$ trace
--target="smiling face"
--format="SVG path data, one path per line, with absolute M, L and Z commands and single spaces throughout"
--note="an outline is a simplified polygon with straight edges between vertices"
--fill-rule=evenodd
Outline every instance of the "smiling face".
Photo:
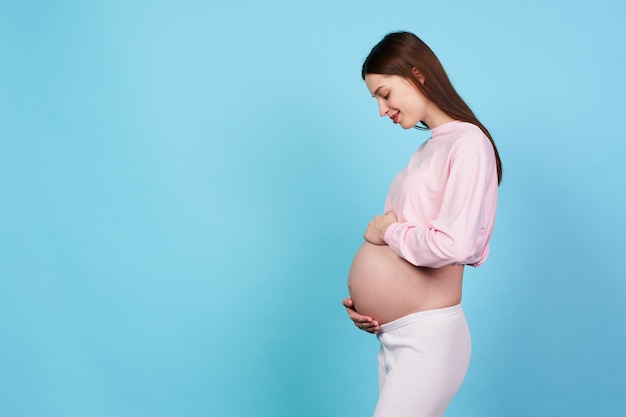
M 364 78 L 368 89 L 372 95 L 378 102 L 380 117 L 389 117 L 395 124 L 399 124 L 405 129 L 412 128 L 421 121 L 425 122 L 431 129 L 452 119 L 444 113 L 423 95 L 421 91 L 410 81 L 403 77 L 395 75 L 373 74 L 366 74 Z

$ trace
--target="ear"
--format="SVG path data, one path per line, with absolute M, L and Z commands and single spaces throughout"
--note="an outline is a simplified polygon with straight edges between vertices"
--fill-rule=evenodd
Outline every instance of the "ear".
M 420 82 L 423 85 L 425 81 L 425 77 L 424 76 L 417 68 L 413 67 L 412 70 L 413 73 Z

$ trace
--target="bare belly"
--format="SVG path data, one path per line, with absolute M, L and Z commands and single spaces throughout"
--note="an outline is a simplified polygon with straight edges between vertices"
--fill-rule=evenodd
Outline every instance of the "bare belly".
M 414 266 L 398 256 L 386 245 L 375 245 L 365 241 L 355 255 L 348 277 L 348 284 L 351 297 L 358 312 L 378 320 L 381 325 L 414 312 L 446 307 L 458 304 L 461 300 L 463 266 L 449 266 L 435 269 Z

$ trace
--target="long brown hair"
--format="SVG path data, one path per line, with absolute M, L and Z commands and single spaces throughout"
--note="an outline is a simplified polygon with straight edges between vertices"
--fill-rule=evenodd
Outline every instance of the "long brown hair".
M 454 119 L 471 123 L 479 127 L 490 140 L 495 153 L 498 184 L 502 181 L 502 166 L 498 151 L 492 136 L 486 128 L 476 117 L 469 107 L 455 90 L 442 65 L 434 53 L 420 38 L 409 32 L 394 32 L 386 35 L 371 51 L 365 60 L 362 67 L 362 76 L 364 80 L 366 74 L 398 75 L 412 82 L 426 98 Z M 423 83 L 416 75 L 420 73 L 423 77 Z

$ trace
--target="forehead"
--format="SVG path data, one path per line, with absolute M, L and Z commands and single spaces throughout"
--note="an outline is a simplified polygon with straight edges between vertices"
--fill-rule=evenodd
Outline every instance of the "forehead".
M 399 77 L 395 75 L 371 74 L 365 74 L 365 82 L 368 89 L 372 95 L 376 95 L 375 94 L 379 88 L 388 87 L 393 85 L 398 82 Z

